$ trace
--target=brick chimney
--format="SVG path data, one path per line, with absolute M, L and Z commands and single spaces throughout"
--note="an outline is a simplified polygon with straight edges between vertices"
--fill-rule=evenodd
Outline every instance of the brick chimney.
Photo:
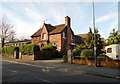
M 71 31 L 70 27 L 71 29 L 70 25 L 71 27 L 70 17 L 66 16 L 65 19 L 65 24 L 67 27 L 67 40 L 66 38 L 67 42 L 67 51 L 70 50 L 71 38 Z
M 70 17 L 66 16 L 65 19 L 65 26 L 66 24 L 69 28 L 71 23 L 70 22 Z

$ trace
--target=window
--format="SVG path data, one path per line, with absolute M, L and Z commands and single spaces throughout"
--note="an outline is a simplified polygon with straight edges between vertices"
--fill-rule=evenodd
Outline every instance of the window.
M 65 38 L 65 32 L 63 32 L 63 38 Z
M 46 38 L 46 34 L 44 32 L 42 35 L 42 39 L 45 40 Z
M 112 48 L 108 48 L 107 51 L 107 53 L 112 53 Z
M 73 40 L 73 36 L 71 34 L 71 40 Z

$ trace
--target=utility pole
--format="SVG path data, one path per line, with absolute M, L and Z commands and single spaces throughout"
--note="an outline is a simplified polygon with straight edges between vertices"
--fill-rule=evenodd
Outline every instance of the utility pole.
M 94 0 L 92 0 L 92 4 L 93 14 L 93 22 L 94 34 L 94 58 L 95 66 L 97 66 L 97 62 L 96 51 L 96 36 L 95 32 L 96 34 L 95 29 L 95 18 L 94 5 Z

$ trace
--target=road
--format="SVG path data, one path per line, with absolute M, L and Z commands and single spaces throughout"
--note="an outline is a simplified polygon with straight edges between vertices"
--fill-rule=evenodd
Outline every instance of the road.
M 116 79 L 110 78 L 99 76 L 87 74 L 81 72 L 81 74 L 79 71 L 79 73 L 63 71 L 58 71 L 54 69 L 45 67 L 44 68 L 31 66 L 19 64 L 6 62 L 2 62 L 2 82 L 43 82 L 47 83 L 54 84 L 61 82 L 74 82 L 72 83 L 77 82 L 116 82 L 117 84 L 118 80 Z

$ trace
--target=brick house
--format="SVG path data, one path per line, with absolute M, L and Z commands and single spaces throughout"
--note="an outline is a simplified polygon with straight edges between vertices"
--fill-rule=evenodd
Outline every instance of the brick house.
M 75 44 L 75 37 L 74 33 L 71 28 L 71 23 L 70 19 L 71 21 L 70 17 L 66 16 L 65 19 L 65 23 L 63 24 L 61 24 L 53 26 L 50 24 L 48 24 L 44 23 L 42 27 L 43 28 L 41 28 L 31 36 L 32 39 L 31 40 L 32 44 L 36 44 L 40 46 L 40 48 L 49 43 L 51 43 L 57 47 L 58 51 L 62 52 L 62 54 L 66 54 L 67 50 L 72 49 L 74 48 Z

